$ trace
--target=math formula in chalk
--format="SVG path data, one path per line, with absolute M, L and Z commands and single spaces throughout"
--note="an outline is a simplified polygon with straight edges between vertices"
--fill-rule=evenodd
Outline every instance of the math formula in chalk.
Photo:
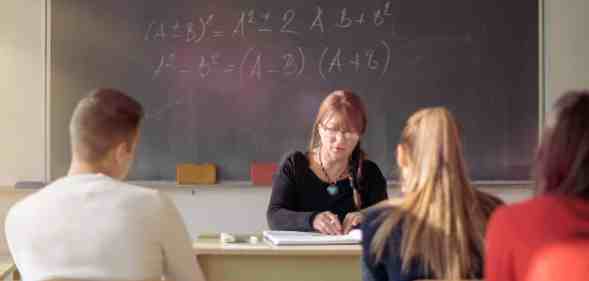
M 261 80 L 268 76 L 278 76 L 296 79 L 304 73 L 318 74 L 324 81 L 343 72 L 372 72 L 378 76 L 383 76 L 389 68 L 390 64 L 391 51 L 387 41 L 380 41 L 372 47 L 356 50 L 352 50 L 339 47 L 324 47 L 319 56 L 310 58 L 306 56 L 305 47 L 296 47 L 292 50 L 274 56 L 270 59 L 261 48 L 251 47 L 244 50 L 242 56 L 237 59 L 228 59 L 220 52 L 204 55 L 197 55 L 180 59 L 174 52 L 160 56 L 154 69 L 152 78 L 156 79 L 167 72 L 177 73 L 196 76 L 203 79 L 216 75 L 233 75 L 242 81 L 250 79 Z
M 277 11 L 261 9 L 253 9 L 243 10 L 232 18 L 222 17 L 213 12 L 186 20 L 177 19 L 172 21 L 158 20 L 150 21 L 144 32 L 144 41 L 170 41 L 183 42 L 189 44 L 198 44 L 207 40 L 218 40 L 224 38 L 245 39 L 258 33 L 269 33 L 290 34 L 296 36 L 304 36 L 310 33 L 320 33 L 349 32 L 353 27 L 364 26 L 368 30 L 389 28 L 391 34 L 394 34 L 394 24 L 390 19 L 392 15 L 392 7 L 391 2 L 387 1 L 380 8 L 361 10 L 344 8 L 328 11 L 320 6 L 305 10 L 299 9 L 287 8 Z
M 144 29 L 143 40 L 151 44 L 156 44 L 162 52 L 153 61 L 152 79 L 156 80 L 165 75 L 185 75 L 204 80 L 214 77 L 231 75 L 242 83 L 251 80 L 256 81 L 279 78 L 297 79 L 303 75 L 319 77 L 323 80 L 337 79 L 339 74 L 364 73 L 376 78 L 382 78 L 389 69 L 391 62 L 391 48 L 388 40 L 394 37 L 394 28 L 391 2 L 387 1 L 377 8 L 361 10 L 344 8 L 327 10 L 320 6 L 303 9 L 285 8 L 279 10 L 251 9 L 241 10 L 234 14 L 207 12 L 202 15 L 189 18 L 168 20 L 151 20 Z M 349 34 L 351 41 L 358 31 L 364 32 L 379 31 L 378 36 L 370 40 L 363 40 L 362 45 L 338 44 L 330 41 L 328 36 L 338 33 Z M 311 46 L 300 43 L 313 41 L 317 38 L 326 39 Z M 262 43 L 259 36 L 272 36 Z M 217 44 L 224 47 L 216 48 Z

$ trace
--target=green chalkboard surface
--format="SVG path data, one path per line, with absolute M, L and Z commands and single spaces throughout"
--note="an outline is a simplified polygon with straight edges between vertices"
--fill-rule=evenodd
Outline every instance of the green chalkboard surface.
M 50 4 L 50 105 L 52 151 L 68 151 L 68 143 L 62 141 L 73 106 L 88 90 L 99 87 L 114 87 L 125 91 L 139 100 L 145 107 L 147 114 L 141 135 L 141 141 L 131 179 L 152 180 L 174 180 L 176 163 L 216 162 L 221 180 L 248 180 L 250 162 L 278 162 L 287 151 L 306 148 L 312 123 L 321 100 L 333 89 L 351 89 L 363 98 L 369 111 L 369 127 L 362 143 L 370 158 L 376 162 L 388 177 L 394 178 L 394 149 L 405 121 L 413 111 L 425 106 L 443 105 L 452 110 L 461 122 L 471 178 L 477 180 L 528 180 L 538 129 L 539 72 L 538 59 L 538 5 L 536 0 L 504 1 L 443 0 L 381 1 L 322 0 L 312 1 L 252 0 L 235 1 L 219 0 L 119 1 L 113 0 L 52 0 Z M 67 160 L 52 164 L 65 171 Z M 57 155 L 54 159 L 68 159 L 69 155 Z

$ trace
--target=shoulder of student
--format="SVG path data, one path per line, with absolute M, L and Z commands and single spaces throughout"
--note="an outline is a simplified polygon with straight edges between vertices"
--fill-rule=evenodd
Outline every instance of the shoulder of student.
M 378 223 L 382 220 L 384 216 L 395 209 L 400 205 L 401 201 L 400 199 L 389 199 L 381 202 L 377 204 L 367 208 L 364 210 L 362 212 L 366 221 L 371 221 L 374 223 Z
M 493 214 L 493 218 L 501 220 L 506 220 L 516 222 L 524 222 L 529 221 L 532 217 L 536 218 L 549 217 L 565 210 L 567 208 L 562 206 L 570 205 L 574 201 L 571 199 L 563 196 L 543 195 L 520 202 L 513 203 L 508 205 L 500 206 Z
M 126 192 L 130 196 L 140 201 L 149 202 L 156 204 L 161 204 L 162 198 L 169 199 L 167 195 L 162 191 L 157 189 L 145 187 L 125 182 L 121 182 L 121 192 Z

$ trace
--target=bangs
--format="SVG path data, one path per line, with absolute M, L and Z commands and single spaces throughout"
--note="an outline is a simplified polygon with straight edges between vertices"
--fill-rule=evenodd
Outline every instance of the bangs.
M 360 134 L 364 133 L 362 118 L 360 112 L 357 112 L 348 108 L 344 108 L 342 109 L 336 109 L 326 112 L 322 122 L 321 123 L 325 124 L 329 122 L 333 122 L 334 129 L 344 131 L 348 131 Z

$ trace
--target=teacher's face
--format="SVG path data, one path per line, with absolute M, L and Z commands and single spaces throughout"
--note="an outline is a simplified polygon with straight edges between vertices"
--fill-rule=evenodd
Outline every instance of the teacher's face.
M 322 152 L 327 154 L 332 160 L 343 160 L 349 158 L 358 142 L 360 137 L 359 133 L 349 129 L 350 127 L 345 125 L 346 119 L 339 114 L 335 114 L 319 124 L 319 132 L 321 140 L 321 148 Z

